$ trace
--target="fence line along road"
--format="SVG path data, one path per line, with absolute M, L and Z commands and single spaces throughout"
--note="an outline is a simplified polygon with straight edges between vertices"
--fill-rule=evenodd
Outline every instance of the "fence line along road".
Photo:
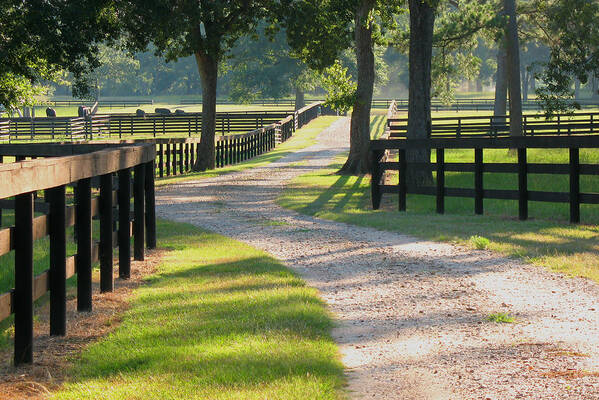
M 444 213 L 445 197 L 475 198 L 475 214 L 483 214 L 483 199 L 519 200 L 519 218 L 525 221 L 528 217 L 528 206 L 530 201 L 570 203 L 570 222 L 575 223 L 580 222 L 580 204 L 599 204 L 599 193 L 582 193 L 580 187 L 580 175 L 599 175 L 599 165 L 591 164 L 581 164 L 579 159 L 580 149 L 599 149 L 599 135 L 584 136 L 558 137 L 553 136 L 488 138 L 409 139 L 372 140 L 370 146 L 373 161 L 371 186 L 372 204 L 374 209 L 379 209 L 383 193 L 399 195 L 399 211 L 406 211 L 406 194 L 416 194 L 437 196 L 437 213 Z M 530 174 L 569 175 L 569 192 L 533 191 L 528 189 L 528 179 Z M 569 149 L 569 164 L 546 164 L 528 163 L 527 158 L 527 150 L 532 149 Z M 485 173 L 512 173 L 518 175 L 518 190 L 510 190 L 485 187 L 483 177 Z M 436 171 L 436 186 L 408 187 L 406 179 L 409 170 L 414 168 L 421 170 Z M 518 163 L 484 163 L 484 153 L 485 149 L 517 149 Z M 450 188 L 445 185 L 445 172 L 474 172 L 474 188 Z M 445 149 L 471 149 L 474 154 L 475 163 L 445 163 Z M 436 163 L 418 163 L 408 162 L 406 152 L 411 149 L 423 149 L 436 151 Z M 396 185 L 390 185 L 384 177 L 387 170 L 399 171 L 399 179 Z M 399 154 L 399 161 L 386 161 L 386 153 L 390 150 L 397 150 Z
M 119 277 L 125 279 L 130 278 L 130 237 L 132 229 L 134 236 L 134 259 L 144 260 L 144 237 L 148 248 L 156 247 L 154 176 L 155 147 L 147 144 L 122 146 L 118 148 L 108 148 L 104 145 L 41 144 L 21 144 L 17 145 L 0 145 L 0 156 L 29 157 L 52 157 L 0 165 L 0 199 L 5 209 L 8 202 L 13 204 L 15 225 L 0 229 L 0 256 L 9 257 L 8 253 L 14 250 L 15 288 L 0 295 L 0 321 L 14 314 L 14 364 L 18 365 L 33 362 L 33 335 L 34 301 L 50 291 L 50 335 L 65 335 L 67 330 L 66 309 L 66 279 L 77 274 L 77 311 L 92 311 L 92 262 L 100 261 L 100 291 L 113 291 L 113 246 L 119 247 Z M 34 276 L 34 241 L 48 237 L 50 268 Z M 69 257 L 66 253 L 66 227 L 75 228 L 77 255 Z M 99 219 L 99 243 L 92 240 L 92 218 Z M 75 185 L 74 203 L 67 206 L 66 185 Z M 34 200 L 42 189 L 47 205 Z M 132 227 L 130 206 L 131 190 L 134 198 L 133 222 Z M 92 186 L 99 186 L 99 196 L 92 197 Z M 35 217 L 34 208 L 47 210 L 44 214 Z M 119 209 L 115 215 L 115 205 Z M 133 171 L 133 184 L 130 178 Z

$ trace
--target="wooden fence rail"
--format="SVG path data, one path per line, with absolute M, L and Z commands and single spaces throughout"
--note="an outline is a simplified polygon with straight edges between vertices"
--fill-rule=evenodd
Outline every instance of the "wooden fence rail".
M 496 137 L 509 135 L 509 116 L 490 116 L 446 117 L 432 118 L 432 137 L 451 137 L 484 136 Z M 575 135 L 599 133 L 599 112 L 591 113 L 578 113 L 571 116 L 563 114 L 556 115 L 554 119 L 546 120 L 544 114 L 527 115 L 523 116 L 523 133 L 528 136 L 553 134 L 560 135 Z M 395 138 L 406 137 L 408 118 L 388 118 L 387 127 L 390 132 L 390 136 Z
M 148 114 L 141 116 L 129 114 L 101 114 L 86 118 L 78 117 L 52 117 L 0 119 L 0 139 L 12 143 L 25 141 L 44 140 L 81 140 L 123 138 L 134 136 L 159 137 L 164 136 L 184 136 L 188 137 L 199 136 L 201 132 L 202 122 L 201 113 L 188 113 L 179 115 L 174 114 L 170 115 Z M 244 132 L 274 123 L 290 115 L 295 115 L 295 112 L 270 112 L 237 112 L 217 113 L 216 133 L 221 135 Z
M 0 321 L 14 313 L 14 365 L 33 362 L 33 302 L 50 291 L 50 335 L 65 335 L 67 330 L 66 311 L 66 279 L 77 274 L 77 310 L 92 311 L 92 263 L 100 260 L 100 287 L 103 292 L 113 290 L 113 246 L 119 246 L 119 277 L 126 279 L 130 276 L 131 194 L 131 172 L 133 176 L 134 217 L 133 222 L 135 260 L 144 260 L 144 237 L 148 248 L 156 247 L 154 176 L 155 147 L 151 145 L 133 145 L 102 149 L 93 145 L 0 145 L 0 154 L 17 156 L 47 154 L 53 154 L 57 157 L 4 164 L 0 165 L 0 199 L 13 198 L 15 226 L 0 229 L 0 256 L 9 257 L 8 253 L 14 250 L 15 268 L 15 288 L 0 295 Z M 34 241 L 49 237 L 50 268 L 34 277 Z M 75 226 L 77 254 L 69 258 L 66 253 L 66 227 Z M 47 212 L 38 216 L 34 215 L 35 194 L 44 190 Z M 74 205 L 66 205 L 66 185 L 75 185 Z M 100 240 L 96 243 L 92 238 L 92 218 L 99 219 Z M 92 188 L 96 184 L 99 188 L 99 197 L 92 197 Z M 118 208 L 118 230 L 115 234 L 115 207 Z
M 528 218 L 528 205 L 530 201 L 570 203 L 570 219 L 572 223 L 580 223 L 580 204 L 599 204 L 599 193 L 581 193 L 580 188 L 580 175 L 599 175 L 599 165 L 591 164 L 581 164 L 579 158 L 580 149 L 599 149 L 599 135 L 558 137 L 553 136 L 508 138 L 466 138 L 415 140 L 398 139 L 372 140 L 370 146 L 373 161 L 371 186 L 372 204 L 374 209 L 379 209 L 383 193 L 392 193 L 399 196 L 399 211 L 406 211 L 406 194 L 416 194 L 437 196 L 437 213 L 444 213 L 445 197 L 475 198 L 475 214 L 483 214 L 483 199 L 519 200 L 519 217 L 522 221 Z M 569 176 L 570 188 L 569 192 L 534 191 L 528 190 L 528 179 L 530 174 L 560 174 Z M 537 164 L 527 162 L 527 149 L 569 149 L 569 164 Z M 518 175 L 518 190 L 495 189 L 484 187 L 484 173 L 513 173 Z M 405 176 L 411 168 L 436 170 L 436 186 L 408 187 Z M 485 149 L 517 149 L 518 163 L 484 163 L 484 153 Z M 445 172 L 474 172 L 474 188 L 451 188 L 445 186 Z M 444 153 L 446 149 L 472 149 L 475 159 L 475 163 L 446 163 Z M 436 151 L 436 163 L 411 163 L 407 161 L 406 152 L 411 149 L 427 149 Z M 388 184 L 383 177 L 386 170 L 400 171 L 397 185 Z M 388 150 L 398 150 L 400 160 L 392 162 L 385 161 L 384 156 Z

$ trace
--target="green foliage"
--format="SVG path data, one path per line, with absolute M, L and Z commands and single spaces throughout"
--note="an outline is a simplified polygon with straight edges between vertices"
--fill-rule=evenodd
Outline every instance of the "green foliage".
M 313 90 L 317 82 L 317 73 L 307 68 L 306 64 L 294 57 L 286 41 L 286 35 L 283 30 L 270 35 L 265 32 L 265 27 L 260 27 L 255 38 L 248 36 L 241 38 L 231 52 L 234 59 L 230 69 L 227 73 L 227 84 L 229 88 L 229 97 L 235 101 L 247 102 L 259 98 L 276 98 L 285 97 L 297 90 L 302 92 Z
M 472 246 L 476 249 L 478 250 L 482 250 L 486 249 L 489 245 L 490 244 L 490 240 L 484 237 L 478 235 L 474 235 L 472 236 L 471 236 L 469 241 Z
M 217 62 L 222 60 L 240 37 L 253 33 L 259 20 L 266 15 L 266 6 L 269 1 L 250 0 L 241 2 L 234 0 L 226 0 L 208 2 L 193 0 L 177 0 L 172 2 L 139 0 L 119 0 L 119 10 L 123 16 L 122 20 L 127 46 L 135 50 L 146 50 L 151 42 L 155 46 L 156 54 L 163 57 L 168 61 L 174 61 L 180 58 L 198 54 L 208 55 Z
M 62 69 L 71 71 L 75 78 L 76 93 L 85 94 L 89 89 L 84 78 L 85 74 L 98 65 L 97 44 L 112 39 L 116 33 L 110 0 L 73 0 L 67 2 L 0 0 L 0 103 L 9 108 L 30 104 L 33 96 L 42 92 L 37 83 L 50 79 Z
M 357 85 L 348 74 L 348 69 L 342 66 L 338 60 L 332 66 L 327 68 L 322 75 L 321 84 L 327 93 L 325 104 L 342 113 L 347 112 L 353 105 L 356 99 L 356 93 Z
M 514 323 L 515 319 L 507 313 L 502 312 L 500 313 L 496 313 L 490 314 L 487 318 L 488 321 L 496 323 Z
M 599 5 L 598 1 L 578 0 L 536 0 L 534 4 L 539 13 L 544 17 L 541 21 L 546 40 L 550 47 L 550 58 L 544 71 L 537 74 L 538 78 L 543 80 L 545 86 L 537 90 L 538 97 L 544 102 L 546 114 L 550 115 L 555 112 L 571 110 L 572 106 L 568 100 L 572 98 L 574 94 L 572 86 L 574 76 L 583 84 L 587 82 L 589 75 L 599 75 L 599 11 Z M 573 108 L 580 108 L 578 104 L 574 103 Z

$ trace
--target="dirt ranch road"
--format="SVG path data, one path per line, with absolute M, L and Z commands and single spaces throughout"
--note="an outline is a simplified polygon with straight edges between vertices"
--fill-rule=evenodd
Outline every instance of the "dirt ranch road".
M 157 194 L 159 216 L 196 225 L 240 240 L 270 253 L 303 276 L 309 284 L 318 289 L 337 319 L 338 326 L 333 333 L 341 348 L 352 398 L 408 399 L 599 399 L 599 286 L 583 279 L 569 279 L 486 252 L 475 251 L 447 244 L 433 243 L 398 234 L 351 226 L 300 215 L 277 206 L 274 201 L 289 179 L 328 164 L 332 156 L 348 148 L 348 120 L 342 118 L 321 134 L 317 144 L 267 166 L 215 178 L 163 187 Z M 500 324 L 488 321 L 487 316 L 499 312 L 506 312 L 516 317 L 516 323 Z

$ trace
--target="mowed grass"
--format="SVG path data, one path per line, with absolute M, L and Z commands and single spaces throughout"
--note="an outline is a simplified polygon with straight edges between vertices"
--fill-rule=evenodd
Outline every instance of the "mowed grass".
M 335 175 L 347 157 L 343 154 L 334 160 L 328 168 L 309 173 L 293 180 L 278 200 L 278 204 L 302 213 L 326 219 L 391 231 L 395 231 L 431 240 L 455 242 L 472 247 L 471 237 L 479 236 L 490 240 L 487 248 L 507 256 L 512 256 L 573 276 L 583 276 L 599 281 L 599 207 L 592 205 L 581 205 L 581 219 L 584 224 L 576 225 L 569 224 L 569 204 L 529 202 L 529 221 L 518 221 L 518 201 L 495 200 L 489 199 L 484 200 L 485 215 L 481 216 L 474 215 L 474 199 L 446 197 L 445 215 L 436 214 L 436 201 L 435 196 L 408 195 L 406 212 L 397 211 L 397 195 L 384 194 L 381 210 L 374 211 L 371 204 L 369 176 L 350 177 Z M 530 174 L 529 179 L 529 190 L 568 192 L 569 187 L 568 175 Z M 568 150 L 528 150 L 528 161 L 536 163 L 568 163 Z M 484 187 L 490 189 L 517 189 L 517 175 L 484 173 Z M 446 173 L 446 187 L 474 188 L 474 173 Z M 516 162 L 516 156 L 505 150 L 484 150 L 484 162 Z M 446 162 L 474 162 L 474 155 L 472 150 L 446 150 Z M 581 176 L 581 192 L 599 193 L 599 179 L 591 176 Z M 598 164 L 599 154 L 595 151 L 581 150 L 581 163 Z M 393 175 L 392 182 L 397 182 L 397 175 Z M 435 161 L 434 151 L 431 158 Z
M 292 137 L 271 151 L 241 163 L 213 170 L 202 172 L 193 172 L 180 176 L 173 176 L 156 179 L 156 185 L 163 185 L 218 176 L 251 168 L 261 167 L 278 160 L 292 153 L 310 146 L 316 143 L 316 137 L 340 117 L 334 116 L 321 116 L 306 125 L 294 133 Z
M 333 324 L 324 304 L 314 289 L 307 287 L 303 281 L 270 256 L 239 242 L 188 225 L 158 220 L 158 246 L 167 251 L 155 274 L 147 279 L 147 284 L 136 290 L 129 311 L 124 315 L 123 322 L 111 335 L 86 349 L 75 361 L 69 373 L 70 378 L 52 398 L 60 399 L 343 399 L 343 371 L 337 348 L 329 333 Z

